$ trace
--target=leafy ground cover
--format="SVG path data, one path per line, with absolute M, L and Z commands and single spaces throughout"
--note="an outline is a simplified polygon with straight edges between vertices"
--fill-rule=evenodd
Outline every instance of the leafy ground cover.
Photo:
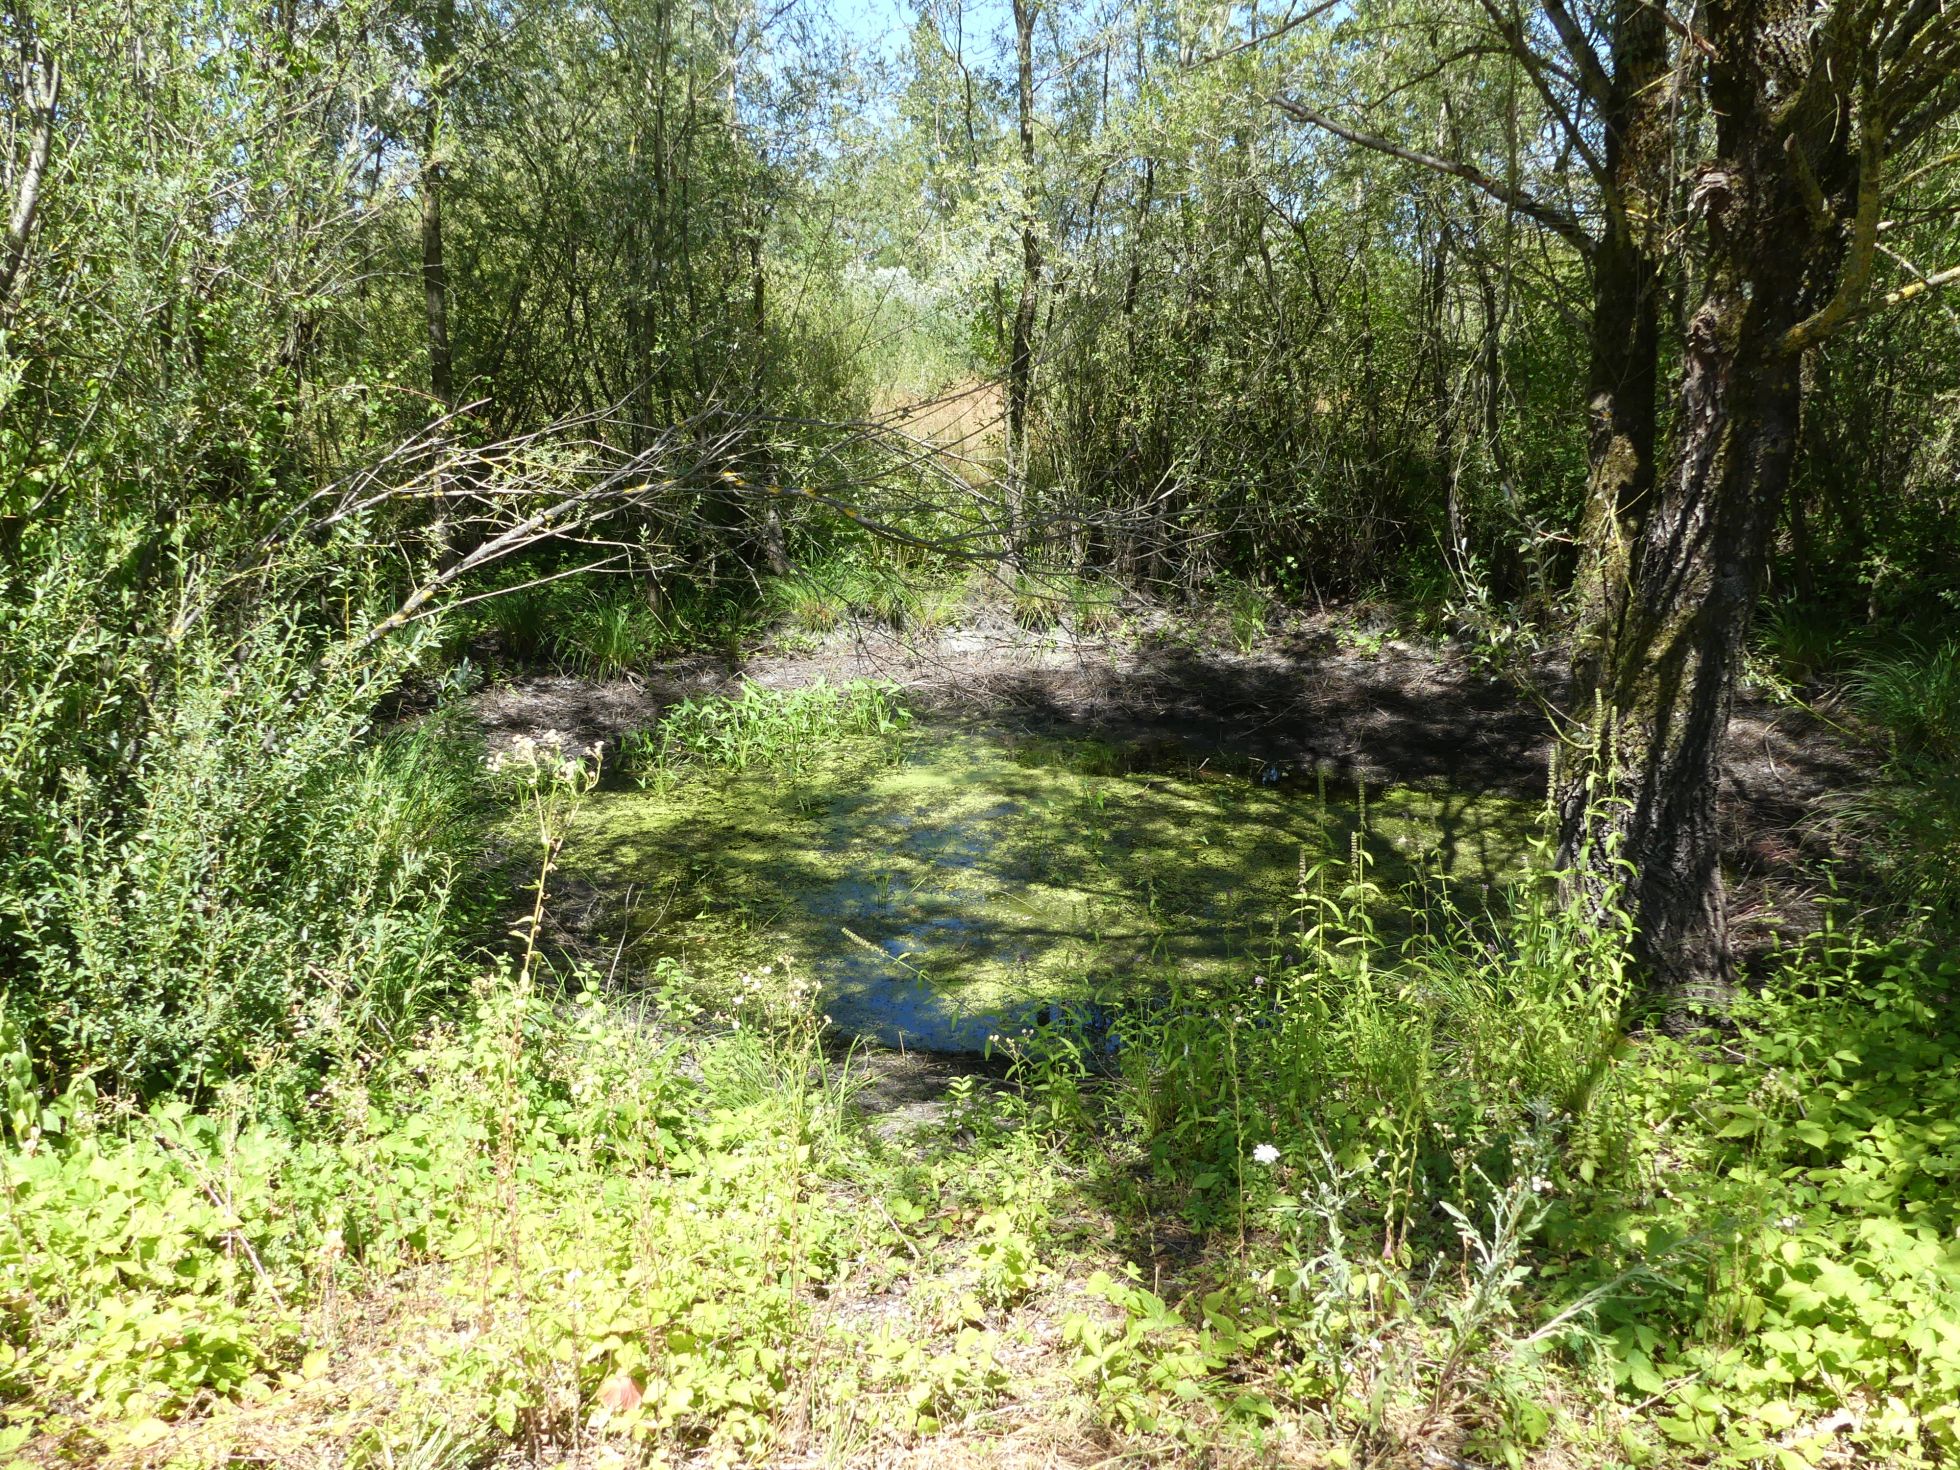
M 655 990 L 623 993 L 599 972 L 544 968 L 534 908 L 513 952 L 408 1044 L 328 1065 L 306 1097 L 250 1081 L 135 1112 L 74 1085 L 53 1096 L 17 1033 L 6 1037 L 4 1445 L 21 1462 L 373 1464 L 784 1462 L 1208 1459 L 1215 1463 L 1384 1464 L 1937 1464 L 1955 1451 L 1960 1380 L 1960 1261 L 1955 1243 L 1960 1104 L 1950 997 L 1960 975 L 1935 945 L 1839 923 L 1781 955 L 1723 1033 L 1681 1038 L 1624 1026 L 1626 938 L 1614 922 L 1579 922 L 1534 881 L 1497 892 L 1403 881 L 1359 824 L 1289 874 L 1280 962 L 1187 969 L 1105 1049 L 1066 1016 L 950 1079 L 930 1122 L 895 1130 L 859 1106 L 872 1066 L 825 1039 L 817 957 L 771 956 L 711 974 L 705 947 L 669 954 Z M 529 834 L 547 889 L 606 828 L 606 803 L 579 757 L 535 746 L 499 763 L 514 828 Z M 1186 842 L 1220 787 L 1048 745 L 997 758 L 1074 805 L 1103 796 L 1102 829 L 1116 834 L 1165 801 Z M 828 779 L 905 791 L 916 771 L 864 747 Z M 801 810 L 839 799 L 806 767 Z M 795 800 L 755 819 L 789 841 Z M 1233 802 L 1282 800 L 1248 779 Z

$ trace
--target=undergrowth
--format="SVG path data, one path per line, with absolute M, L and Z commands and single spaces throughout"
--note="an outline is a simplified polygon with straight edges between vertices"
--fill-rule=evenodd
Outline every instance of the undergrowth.
M 1853 668 L 1846 683 L 1854 710 L 1875 729 L 1884 750 L 1882 778 L 1847 802 L 1850 817 L 1869 838 L 1866 847 L 1891 889 L 1927 907 L 1943 932 L 1960 931 L 1960 640 L 1949 638 L 1936 643 L 1911 644 L 1893 653 L 1869 657 Z
M 701 765 L 737 772 L 759 769 L 799 770 L 839 741 L 863 736 L 897 741 L 913 719 L 895 684 L 857 679 L 838 686 L 821 679 L 792 690 L 774 690 L 746 681 L 737 695 L 684 700 L 666 712 L 655 727 L 629 733 L 620 744 L 628 772 L 643 786 L 660 786 L 686 766 Z
M 633 577 L 551 579 L 520 571 L 511 586 L 487 589 L 471 607 L 473 617 L 463 627 L 492 639 L 497 653 L 513 664 L 554 666 L 590 678 L 617 678 L 642 672 L 657 662 L 698 648 L 735 645 L 757 626 L 751 599 L 734 590 L 673 578 L 648 581 Z
M 556 854 L 595 775 L 587 756 L 528 744 L 499 759 L 494 778 L 533 833 L 538 881 L 511 955 L 484 968 L 461 1009 L 390 1050 L 341 1057 L 304 1098 L 253 1079 L 137 1111 L 41 1075 L 17 1030 L 6 1033 L 0 1443 L 17 1453 L 212 1465 L 333 1450 L 353 1463 L 403 1463 L 435 1444 L 460 1465 L 504 1454 L 625 1464 L 702 1451 L 729 1461 L 860 1452 L 981 1428 L 1015 1400 L 1150 1453 L 1384 1464 L 1432 1451 L 1480 1463 L 1933 1464 L 1960 1447 L 1959 1085 L 1950 1004 L 1960 969 L 1928 945 L 1836 925 L 1785 953 L 1722 1037 L 1628 1034 L 1625 924 L 1578 919 L 1536 878 L 1478 910 L 1421 878 L 1400 898 L 1378 892 L 1365 824 L 1345 858 L 1301 870 L 1292 927 L 1244 980 L 1063 1016 L 1009 1044 L 1005 1079 L 956 1082 L 940 1119 L 895 1147 L 865 1123 L 857 1068 L 826 1053 L 820 995 L 788 958 L 757 968 L 712 1017 L 682 966 L 637 998 L 544 969 L 538 946 Z M 1376 920 L 1386 898 L 1408 910 L 1391 932 Z M 1197 1247 L 1166 1257 L 1166 1232 Z

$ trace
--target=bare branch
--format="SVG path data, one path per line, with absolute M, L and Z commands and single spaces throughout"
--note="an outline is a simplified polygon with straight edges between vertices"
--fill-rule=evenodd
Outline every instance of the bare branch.
M 23 55 L 21 106 L 30 119 L 27 155 L 20 172 L 4 238 L 0 240 L 0 317 L 5 314 L 28 257 L 28 249 L 51 152 L 61 81 L 61 63 L 35 34 L 25 5 L 16 3 L 14 16 Z
M 1263 33 L 1216 52 L 1198 58 L 1192 64 L 1193 69 L 1211 64 L 1277 39 L 1297 28 L 1335 9 L 1346 0 L 1321 0 L 1306 11 L 1282 20 Z
M 1605 108 L 1611 91 L 1611 81 L 1595 50 L 1563 0 L 1542 0 L 1541 7 L 1552 23 L 1573 62 L 1581 89 L 1595 107 Z
M 1610 177 L 1603 162 L 1594 152 L 1582 134 L 1574 118 L 1550 86 L 1545 74 L 1547 64 L 1528 43 L 1522 33 L 1500 10 L 1494 0 L 1481 0 L 1482 5 L 1500 35 L 1565 133 L 1569 142 L 1600 186 L 1610 190 Z
M 1924 275 L 1919 279 L 1874 299 L 1851 312 L 1847 320 L 1859 320 L 1882 311 L 1928 297 L 1932 293 L 1960 283 L 1960 265 L 1934 273 Z
M 1465 181 L 1510 208 L 1551 230 L 1589 258 L 1595 243 L 1575 217 L 1501 181 L 1470 164 L 1406 148 L 1387 139 L 1348 128 L 1283 95 L 1275 94 L 1268 99 L 1272 106 L 1354 144 Z

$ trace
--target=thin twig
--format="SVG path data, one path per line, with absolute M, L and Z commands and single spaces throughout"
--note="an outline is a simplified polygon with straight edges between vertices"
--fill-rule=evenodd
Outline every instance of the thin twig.
M 182 1158 L 194 1182 L 217 1210 L 227 1217 L 235 1213 L 230 1204 L 223 1199 L 204 1175 L 198 1159 L 189 1149 L 160 1133 L 154 1133 L 153 1139 L 167 1151 Z M 236 1227 L 227 1227 L 224 1234 L 243 1250 L 258 1279 L 270 1296 L 276 1308 L 282 1313 L 288 1310 L 287 1305 L 248 1238 Z

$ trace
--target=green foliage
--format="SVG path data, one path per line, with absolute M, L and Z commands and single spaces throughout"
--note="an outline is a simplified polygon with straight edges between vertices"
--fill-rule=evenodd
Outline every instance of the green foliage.
M 1881 727 L 1897 754 L 1908 757 L 1960 765 L 1960 639 L 1948 639 L 1942 643 L 1869 660 L 1853 672 L 1849 682 L 1850 693 L 1861 714 Z
M 1502 605 L 1493 593 L 1484 569 L 1475 556 L 1467 554 L 1460 559 L 1454 578 L 1454 595 L 1443 604 L 1443 618 L 1466 643 L 1472 664 L 1487 673 L 1500 674 L 1518 671 L 1541 646 L 1540 633 L 1520 607 Z
M 1120 591 L 1116 584 L 1104 578 L 1081 577 L 1073 579 L 1069 591 L 1069 619 L 1077 634 L 1090 635 L 1110 632 L 1120 625 L 1123 617 Z
M 542 583 L 528 577 L 472 606 L 475 627 L 493 636 L 498 654 L 516 666 L 553 666 L 588 678 L 615 678 L 641 672 L 660 659 L 676 657 L 705 646 L 736 643 L 752 627 L 752 614 L 745 597 L 687 583 L 644 582 L 634 577 L 564 577 Z
M 1238 1238 L 1237 1264 L 1220 1263 L 1212 1292 L 1174 1307 L 1148 1290 L 1098 1279 L 1120 1318 L 1073 1317 L 1066 1331 L 1105 1415 L 1122 1429 L 1196 1440 L 1303 1403 L 1363 1436 L 1389 1432 L 1400 1416 L 1448 1414 L 1479 1458 L 1522 1465 L 1552 1436 L 1583 1437 L 1588 1375 L 1603 1371 L 1635 1414 L 1593 1453 L 1603 1460 L 1825 1463 L 1850 1440 L 1875 1463 L 1936 1464 L 1956 1449 L 1960 1324 L 1952 1171 L 1960 1168 L 1960 1088 L 1948 994 L 1960 970 L 1931 946 L 1830 930 L 1785 955 L 1766 988 L 1737 1006 L 1728 1038 L 1621 1037 L 1626 933 L 1555 907 L 1535 885 L 1519 890 L 1503 923 L 1480 936 L 1449 919 L 1387 956 L 1357 903 L 1369 887 L 1365 858 L 1303 882 L 1306 959 L 1292 977 L 1266 977 L 1234 997 L 1183 997 L 1168 1016 L 1123 1022 L 1115 1106 L 1159 1183 L 1159 1203 Z
M 628 769 L 645 785 L 663 781 L 683 766 L 698 763 L 736 772 L 757 768 L 797 770 L 837 742 L 865 736 L 891 742 L 901 736 L 913 718 L 893 684 L 858 679 L 837 687 L 820 680 L 793 690 L 774 690 L 746 681 L 737 696 L 685 700 L 668 711 L 656 728 L 629 734 L 621 743 Z
M 1194 1454 L 1292 1452 L 1279 1433 L 1383 1458 L 1443 1427 L 1471 1459 L 1910 1465 L 1960 1456 L 1960 1088 L 1947 949 L 1960 899 L 1960 642 L 1868 656 L 1848 688 L 1887 750 L 1875 862 L 1915 912 L 1903 938 L 1832 931 L 1784 955 L 1716 1037 L 1629 1036 L 1626 922 L 1606 902 L 1576 914 L 1530 877 L 1481 910 L 1418 851 L 1411 893 L 1386 893 L 1366 820 L 1346 859 L 1308 865 L 1263 970 L 1112 997 L 1106 1031 L 1060 1018 L 959 1095 L 928 1141 L 893 1147 L 862 1129 L 806 979 L 788 963 L 748 968 L 719 1018 L 672 955 L 662 1005 L 595 993 L 545 964 L 545 888 L 592 768 L 531 746 L 490 780 L 431 663 L 441 635 L 403 597 L 521 523 L 535 542 L 472 574 L 467 619 L 510 659 L 606 678 L 753 631 L 755 602 L 809 633 L 861 619 L 927 632 L 959 615 L 966 584 L 862 531 L 879 518 L 928 543 L 1011 513 L 1020 536 L 1007 607 L 1028 628 L 1112 629 L 1125 584 L 1214 591 L 1236 647 L 1255 649 L 1284 598 L 1377 586 L 1416 548 L 1448 542 L 1456 592 L 1427 591 L 1494 670 L 1528 657 L 1586 484 L 1579 254 L 1385 153 L 1358 154 L 1249 98 L 1392 99 L 1365 126 L 1566 200 L 1573 155 L 1501 49 L 1472 44 L 1436 70 L 1436 16 L 1394 7 L 1364 45 L 1347 6 L 1247 45 L 1229 7 L 1044 8 L 1033 166 L 984 47 L 921 12 L 887 109 L 788 10 L 678 26 L 665 0 L 574 6 L 124 4 L 14 5 L 0 93 L 10 220 L 35 132 L 22 84 L 44 44 L 66 74 L 43 190 L 0 302 L 0 1454 L 263 1463 L 253 1424 L 307 1419 L 310 1392 L 342 1374 L 353 1464 L 454 1466 L 517 1451 L 759 1462 L 974 1425 L 1057 1335 L 1076 1390 L 1120 1433 Z M 1777 675 L 1800 685 L 1847 655 L 1829 606 L 1881 618 L 1956 605 L 1954 363 L 1943 317 L 1920 311 L 1813 353 L 1786 557 L 1797 587 L 1760 635 Z M 835 745 L 898 750 L 912 717 L 891 685 L 689 700 L 625 746 L 644 784 L 742 770 L 803 774 Z M 925 461 L 871 413 L 1002 368 L 1020 271 L 1037 255 L 1029 434 L 1001 488 L 986 382 L 949 419 L 967 438 Z M 513 793 L 538 825 L 537 889 L 512 962 L 482 957 L 497 888 L 480 865 L 493 803 Z M 539 441 L 547 480 L 645 496 L 595 539 L 500 476 Z M 1890 240 L 1900 259 L 1944 258 L 1943 211 L 1912 198 Z M 816 482 L 863 493 L 864 513 L 748 491 Z M 664 434 L 694 450 L 684 482 L 638 478 Z M 557 576 L 617 551 L 660 579 Z M 1193 885 L 1187 822 L 1150 858 Z M 1087 797 L 1065 820 L 1100 840 L 1117 829 Z M 1396 632 L 1355 626 L 1349 646 L 1378 655 Z M 1058 839 L 1042 864 L 1099 858 Z M 1172 915 L 1150 895 L 1147 949 Z
M 1220 577 L 1214 587 L 1214 594 L 1226 616 L 1232 640 L 1241 653 L 1250 653 L 1268 632 L 1268 622 L 1273 612 L 1273 599 L 1266 589 L 1256 583 L 1233 577 Z
M 617 588 L 603 581 L 598 590 L 589 590 L 576 606 L 557 641 L 566 665 L 576 672 L 590 677 L 609 678 L 633 672 L 655 656 L 675 646 L 657 612 L 629 587 Z
M 1896 653 L 1871 657 L 1854 667 L 1847 681 L 1854 708 L 1876 727 L 1888 751 L 1884 780 L 1849 800 L 1850 813 L 1857 829 L 1873 834 L 1872 848 L 1896 893 L 1926 907 L 1948 930 L 1960 921 L 1960 641 L 1950 639 L 1932 646 L 1910 646 Z
M 896 629 L 910 626 L 925 632 L 943 624 L 959 589 L 945 587 L 929 574 L 911 571 L 893 561 L 890 554 L 874 547 L 858 547 L 826 555 L 793 572 L 769 580 L 765 594 L 768 605 L 797 628 L 823 634 L 854 618 L 881 623 Z
M 1227 998 L 1172 993 L 1160 1011 L 1129 1025 L 1120 1057 L 1124 1103 L 1160 1177 L 1189 1180 L 1193 1209 L 1235 1219 L 1244 1202 L 1245 1158 L 1261 1144 L 1309 1159 L 1323 1149 L 1343 1169 L 1377 1165 L 1368 1201 L 1383 1221 L 1383 1251 L 1399 1253 L 1424 1201 L 1463 1196 L 1479 1169 L 1508 1179 L 1511 1150 L 1555 1118 L 1568 1139 L 1576 1169 L 1625 1147 L 1609 1101 L 1595 1096 L 1621 1043 L 1620 1015 L 1630 991 L 1625 924 L 1580 922 L 1535 879 L 1517 889 L 1502 924 L 1463 913 L 1440 885 L 1424 901 L 1412 935 L 1394 951 L 1373 917 L 1384 897 L 1374 881 L 1364 824 L 1347 858 L 1304 868 L 1297 897 L 1297 959 Z
M 280 1397 L 297 1413 L 309 1384 L 360 1361 L 361 1314 L 338 1305 L 379 1282 L 400 1284 L 387 1331 L 410 1381 L 361 1432 L 367 1453 L 403 1463 L 414 1446 L 570 1436 L 763 1457 L 799 1403 L 882 1433 L 930 1432 L 991 1401 L 1008 1382 L 991 1334 L 965 1325 L 937 1348 L 912 1335 L 825 1324 L 811 1301 L 868 1257 L 937 1247 L 907 1189 L 951 1205 L 1002 1186 L 1010 1165 L 940 1170 L 908 1185 L 879 1175 L 843 1116 L 849 1094 L 812 1081 L 818 1030 L 804 990 L 752 1011 L 749 1024 L 701 1047 L 690 1066 L 607 1000 L 562 1004 L 508 969 L 485 976 L 461 1025 L 438 1026 L 380 1067 L 333 1076 L 301 1129 L 255 1111 L 249 1096 L 214 1114 L 171 1104 L 125 1124 L 98 1117 L 67 1139 L 0 1155 L 9 1205 L 0 1233 L 6 1314 L 0 1321 L 0 1396 L 74 1443 L 129 1451 L 156 1442 L 184 1415 Z M 971 1262 L 976 1291 L 997 1297 L 1028 1289 L 1042 1192 L 1036 1167 L 991 1218 L 943 1233 L 943 1249 Z M 893 1199 L 889 1208 L 861 1187 L 868 1172 Z
M 1840 619 L 1830 609 L 1796 599 L 1786 599 L 1765 610 L 1757 620 L 1758 645 L 1779 677 L 1799 687 L 1811 682 L 1838 661 L 1844 650 L 1847 635 Z
M 1337 630 L 1337 638 L 1342 646 L 1371 658 L 1380 658 L 1390 643 L 1401 638 L 1401 630 L 1395 626 L 1357 619 L 1346 623 Z
M 1110 632 L 1121 624 L 1123 614 L 1121 589 L 1107 578 L 1063 573 L 1022 570 L 1015 573 L 1006 583 L 1008 613 L 1018 625 L 1042 632 L 1065 625 L 1080 637 Z
M 20 696 L 0 718 L 0 824 L 17 859 L 0 872 L 0 948 L 15 972 L 9 998 L 15 1022 L 58 1075 L 90 1072 L 120 1091 L 200 1091 L 244 1071 L 271 1066 L 313 1068 L 412 1030 L 432 998 L 458 978 L 457 943 L 473 915 L 454 893 L 459 865 L 473 857 L 481 822 L 475 753 L 447 720 L 376 735 L 376 707 L 412 666 L 413 649 L 348 659 L 325 627 L 269 608 L 243 624 L 158 626 L 96 559 L 101 542 L 52 539 L 49 550 L 0 639 L 0 668 Z
M 1584 1210 L 1556 1222 L 1556 1242 L 1575 1257 L 1651 1259 L 1657 1268 L 1636 1290 L 1612 1293 L 1599 1312 L 1623 1392 L 1663 1403 L 1656 1425 L 1667 1440 L 1743 1460 L 1787 1451 L 1799 1463 L 1815 1463 L 1829 1452 L 1833 1435 L 1817 1425 L 1847 1411 L 1869 1453 L 1895 1464 L 1952 1453 L 1960 1441 L 1954 1394 L 1960 1379 L 1960 1292 L 1956 1292 L 1955 1194 L 1943 1181 L 1960 1163 L 1960 1082 L 1952 1068 L 1955 1040 L 1950 1011 L 1939 998 L 1960 971 L 1925 945 L 1829 931 L 1787 956 L 1763 991 L 1738 1006 L 1736 1042 L 1715 1050 L 1656 1041 L 1640 1055 L 1632 1080 L 1645 1118 L 1638 1166 Z
M 455 1021 L 429 1024 L 398 1052 L 340 1058 L 300 1108 L 275 1088 L 226 1089 L 201 1113 L 176 1102 L 117 1119 L 76 1090 L 53 1102 L 15 1040 L 0 1238 L 0 1385 L 18 1420 L 112 1449 L 143 1446 L 178 1422 L 232 1402 L 301 1403 L 302 1386 L 337 1371 L 365 1316 L 333 1305 L 380 1290 L 406 1387 L 361 1423 L 365 1453 L 406 1459 L 421 1445 L 598 1442 L 766 1459 L 807 1416 L 839 1435 L 931 1435 L 1020 1390 L 994 1325 L 1024 1312 L 1060 1327 L 1041 1340 L 1110 1428 L 1143 1444 L 1258 1448 L 1284 1429 L 1339 1448 L 1447 1421 L 1480 1463 L 1718 1458 L 1821 1464 L 1832 1445 L 1905 1466 L 1954 1450 L 1960 1386 L 1952 1173 L 1960 1140 L 1951 1019 L 1940 998 L 1960 977 L 1931 947 L 1832 930 L 1789 953 L 1721 1038 L 1626 1035 L 1626 925 L 1564 908 L 1542 878 L 1520 880 L 1488 914 L 1421 867 L 1404 895 L 1382 892 L 1366 820 L 1346 856 L 1300 870 L 1292 918 L 1260 975 L 1111 1007 L 1110 1047 L 1068 1020 L 1013 1048 L 1004 1084 L 965 1082 L 940 1129 L 889 1153 L 855 1124 L 854 1082 L 824 1061 L 814 986 L 784 962 L 748 972 L 718 1020 L 695 1013 L 700 985 L 671 960 L 651 1001 L 560 993 L 529 962 L 492 969 Z M 1198 1247 L 1172 1284 L 1147 1283 L 1104 1242 L 1176 1220 Z M 860 1300 L 867 1278 L 906 1285 L 905 1308 L 874 1331 L 824 1304 Z M 537 806 L 539 853 L 554 854 L 588 780 Z M 560 779 L 543 749 L 502 767 L 526 791 Z M 837 709 L 794 715 L 805 740 Z M 749 760 L 779 748 L 752 729 Z

